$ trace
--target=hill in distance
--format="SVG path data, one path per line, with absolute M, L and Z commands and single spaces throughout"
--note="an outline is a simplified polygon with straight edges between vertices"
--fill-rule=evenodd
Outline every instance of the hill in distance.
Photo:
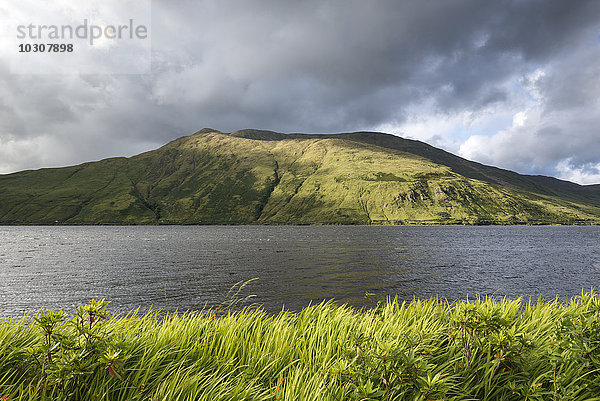
M 211 129 L 204 129 L 193 135 L 180 138 L 158 149 L 128 158 L 112 158 L 69 167 L 44 169 L 0 175 L 0 224 L 596 224 L 600 223 L 600 185 L 584 186 L 548 177 L 523 175 L 469 161 L 421 142 L 381 133 L 362 132 L 326 135 L 286 134 L 255 130 L 243 130 L 228 134 Z

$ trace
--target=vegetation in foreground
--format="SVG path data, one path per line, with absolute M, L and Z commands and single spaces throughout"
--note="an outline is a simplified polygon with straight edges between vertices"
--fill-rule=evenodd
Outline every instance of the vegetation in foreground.
M 593 291 L 564 303 L 537 301 L 478 299 L 474 301 L 449 303 L 438 299 L 416 300 L 408 304 L 389 299 L 372 309 L 359 311 L 329 303 L 308 307 L 299 312 L 284 312 L 272 317 L 259 309 L 246 309 L 236 312 L 209 311 L 161 316 L 154 312 L 143 315 L 133 313 L 125 317 L 110 316 L 103 301 L 94 301 L 67 317 L 64 312 L 41 312 L 31 319 L 0 321 L 0 400 L 56 399 L 63 400 L 595 400 L 600 392 L 600 297 Z

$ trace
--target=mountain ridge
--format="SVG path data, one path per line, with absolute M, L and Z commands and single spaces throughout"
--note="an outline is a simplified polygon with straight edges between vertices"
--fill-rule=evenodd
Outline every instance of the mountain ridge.
M 336 134 L 285 134 L 272 131 L 249 129 L 226 133 L 206 127 L 192 135 L 178 138 L 157 149 L 127 158 L 119 157 L 60 168 L 31 170 L 0 176 L 0 224 L 598 224 L 600 220 L 600 185 L 585 186 L 544 176 L 529 176 L 470 161 L 422 142 L 377 132 L 359 132 Z
M 378 132 L 364 131 L 337 134 L 285 134 L 262 130 L 242 130 L 234 133 L 254 131 L 261 133 L 274 133 L 279 138 L 286 135 L 290 135 L 297 138 L 304 135 L 314 137 L 318 135 L 328 136 L 335 135 L 348 137 L 354 140 L 378 144 L 383 147 L 388 147 L 416 154 L 452 168 L 457 172 L 468 177 L 485 181 L 496 184 L 513 186 L 520 189 L 531 190 L 549 195 L 565 196 L 577 200 L 589 200 L 590 196 L 600 203 L 600 184 L 592 185 L 582 185 L 553 177 L 538 175 L 529 175 L 521 174 L 494 166 L 489 166 L 478 162 L 470 161 L 421 141 L 408 139 L 385 133 Z M 369 142 L 365 136 L 375 139 L 384 138 L 388 141 L 387 146 L 379 141 Z M 590 191 L 595 191 L 581 195 L 573 196 L 572 191 Z M 406 146 L 395 146 L 389 142 L 404 143 Z M 500 177 L 510 175 L 509 182 Z

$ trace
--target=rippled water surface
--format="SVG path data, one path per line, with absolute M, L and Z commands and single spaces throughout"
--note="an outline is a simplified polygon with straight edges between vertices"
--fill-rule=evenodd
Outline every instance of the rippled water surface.
M 256 294 L 255 300 L 272 313 L 283 308 L 298 309 L 308 304 L 331 298 L 357 306 L 373 303 L 364 299 L 365 291 L 379 295 L 397 295 L 403 299 L 436 295 L 452 299 L 478 294 L 499 296 L 547 298 L 573 296 L 600 284 L 600 227 L 521 226 L 516 227 L 296 226 L 155 226 L 101 227 L 0 227 L 0 316 L 17 315 L 42 308 L 72 308 L 93 298 L 111 299 L 111 309 L 122 312 L 138 307 L 171 310 L 201 309 L 205 305 L 214 306 L 226 299 L 229 288 L 238 281 L 259 278 L 244 289 L 241 295 Z

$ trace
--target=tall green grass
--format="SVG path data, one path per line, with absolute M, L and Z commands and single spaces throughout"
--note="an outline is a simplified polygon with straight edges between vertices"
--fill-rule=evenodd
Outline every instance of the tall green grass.
M 283 311 L 274 317 L 257 308 L 220 314 L 216 311 L 162 315 L 152 312 L 141 315 L 134 312 L 125 317 L 88 318 L 97 309 L 81 308 L 70 318 L 56 324 L 50 340 L 43 328 L 42 313 L 35 318 L 7 319 L 0 322 L 0 400 L 70 399 L 95 400 L 595 400 L 600 398 L 600 297 L 593 291 L 564 302 L 478 299 L 451 303 L 435 298 L 405 303 L 390 299 L 369 310 L 357 310 L 328 303 L 308 307 L 298 312 Z

